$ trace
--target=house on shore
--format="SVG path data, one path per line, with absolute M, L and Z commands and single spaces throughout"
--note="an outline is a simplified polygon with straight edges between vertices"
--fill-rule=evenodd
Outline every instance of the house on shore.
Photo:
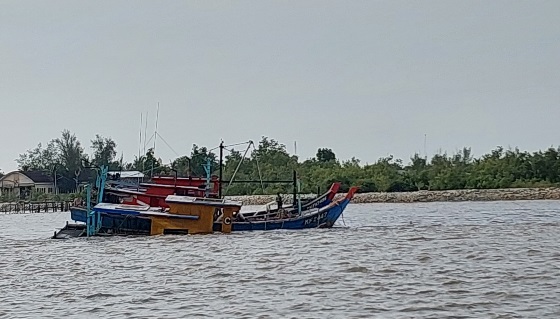
M 45 194 L 76 193 L 83 192 L 88 183 L 95 183 L 97 172 L 93 169 L 82 169 L 75 178 L 68 178 L 57 173 L 57 180 L 55 183 L 53 173 L 46 171 L 38 171 L 32 170 L 24 171 L 22 170 L 10 172 L 0 178 L 0 196 L 8 196 L 20 199 L 29 199 L 32 194 Z M 124 183 L 131 184 L 137 184 L 143 181 L 145 176 L 141 172 L 135 171 L 112 171 L 108 173 L 108 179 L 118 180 Z
M 56 193 L 59 191 L 55 187 L 53 177 L 48 172 L 40 171 L 13 171 L 0 178 L 0 196 L 14 196 L 21 199 L 29 198 L 32 193 L 43 193 L 47 194 Z

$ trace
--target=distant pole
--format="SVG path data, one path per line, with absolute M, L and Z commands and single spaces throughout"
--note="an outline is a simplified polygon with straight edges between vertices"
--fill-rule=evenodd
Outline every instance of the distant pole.
M 158 101 L 157 106 L 156 120 L 155 127 L 154 138 L 154 142 L 153 149 L 154 157 L 152 160 L 151 173 L 151 177 L 153 177 L 154 163 L 155 160 L 156 144 L 158 133 L 157 134 L 158 127 L 159 113 L 160 105 Z
M 297 141 L 294 141 L 294 154 L 297 155 Z
M 141 113 L 140 129 L 139 136 L 139 145 L 138 154 L 138 158 L 139 160 L 141 156 L 142 144 L 142 132 L 143 118 L 143 114 Z
M 55 195 L 58 193 L 57 188 L 57 177 L 56 170 L 56 166 L 55 164 L 54 171 L 54 191 Z
M 147 133 L 148 119 L 149 111 L 147 111 L 146 114 L 144 122 L 144 138 L 143 151 L 144 155 L 146 152 L 146 148 L 148 140 L 147 139 Z
M 145 119 L 144 136 L 144 144 L 143 151 L 144 157 L 146 154 L 147 134 L 148 116 L 148 111 L 147 111 Z M 145 162 L 146 156 L 142 161 L 142 173 L 145 174 L 146 172 Z M 140 158 L 139 159 L 140 161 Z
M 424 134 L 424 157 L 427 162 L 426 144 L 427 136 L 427 135 L 428 134 Z
M 154 142 L 153 148 L 155 154 L 156 147 L 156 143 L 158 132 L 157 134 L 158 129 L 159 111 L 160 107 L 160 103 L 158 101 L 157 106 L 156 121 L 155 125 Z

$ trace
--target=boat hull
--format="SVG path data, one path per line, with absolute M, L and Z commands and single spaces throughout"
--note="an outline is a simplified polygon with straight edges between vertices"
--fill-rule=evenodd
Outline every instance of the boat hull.
M 151 230 L 151 219 L 145 217 L 134 215 L 101 213 L 101 232 L 115 234 L 128 234 L 149 235 Z M 87 213 L 86 209 L 75 207 L 70 208 L 71 215 L 71 219 L 77 222 L 81 222 L 86 223 L 87 217 Z
M 338 219 L 342 214 L 350 200 L 346 199 L 340 202 L 328 204 L 328 205 L 300 217 L 288 219 L 245 222 L 232 222 L 232 231 L 261 231 L 283 229 L 329 228 L 333 226 Z M 102 232 L 118 234 L 150 234 L 151 220 L 137 215 L 118 215 L 101 213 L 101 224 Z M 81 208 L 71 208 L 71 219 L 78 222 L 86 222 L 86 210 Z M 215 222 L 214 227 L 214 231 L 221 231 L 222 223 Z
M 344 201 L 338 203 L 334 203 L 317 210 L 304 216 L 289 219 L 244 222 L 236 222 L 232 223 L 232 231 L 260 231 L 284 229 L 290 229 L 294 230 L 298 229 L 317 228 L 331 228 L 342 214 L 350 201 L 345 199 Z M 214 230 L 219 232 L 220 228 L 220 223 L 215 223 Z
M 269 215 L 262 216 L 258 215 L 242 221 L 231 221 L 231 231 L 262 231 L 284 229 L 328 228 L 332 227 L 344 211 L 358 188 L 351 188 L 346 197 L 333 201 L 334 195 L 319 199 L 310 205 L 315 208 L 308 209 L 298 213 L 297 217 L 287 218 L 274 218 Z M 108 210 L 97 208 L 101 216 L 101 226 L 100 233 L 111 234 L 144 234 L 149 235 L 152 224 L 152 220 L 148 217 L 143 216 L 140 214 L 146 214 L 146 207 L 144 210 L 131 208 L 129 205 L 126 211 L 116 209 Z M 71 219 L 78 222 L 86 223 L 87 217 L 87 213 L 86 209 L 77 207 L 71 207 Z M 211 227 L 215 231 L 223 231 L 224 224 L 218 218 Z M 157 213 L 167 215 L 164 211 Z

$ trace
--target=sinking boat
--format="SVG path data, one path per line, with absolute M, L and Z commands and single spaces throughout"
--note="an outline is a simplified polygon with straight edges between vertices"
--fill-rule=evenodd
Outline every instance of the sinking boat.
M 216 199 L 171 195 L 166 196 L 165 200 L 168 207 L 154 207 L 146 205 L 133 204 L 101 203 L 94 206 L 92 210 L 98 215 L 98 229 L 97 234 L 130 235 L 153 235 L 152 226 L 154 216 L 166 216 L 170 218 L 183 218 L 172 215 L 177 209 L 177 203 L 189 204 L 196 203 L 207 206 L 214 206 L 212 231 L 223 232 L 224 219 L 228 219 L 226 225 L 231 225 L 226 232 L 233 231 L 264 230 L 285 229 L 321 228 L 332 227 L 344 210 L 356 192 L 357 188 L 351 188 L 345 197 L 334 201 L 335 196 L 339 190 L 340 184 L 335 182 L 327 192 L 313 200 L 304 203 L 299 206 L 288 206 L 284 208 L 271 208 L 267 204 L 267 209 L 263 210 L 244 212 L 237 210 L 230 216 L 224 214 L 224 210 L 219 208 L 226 203 L 238 203 L 240 208 L 242 203 L 220 199 Z M 55 234 L 55 238 L 77 237 L 85 235 L 85 227 L 78 224 L 67 224 L 65 228 Z M 90 214 L 86 207 L 71 207 L 71 219 L 82 224 L 87 223 Z M 76 229 L 82 229 L 84 233 L 76 235 Z M 160 199 L 162 195 L 149 195 Z M 164 233 L 171 233 L 171 229 Z M 175 234 L 181 231 L 174 231 Z
M 232 231 L 232 221 L 234 214 L 239 213 L 242 203 L 225 199 L 215 199 L 173 195 L 169 195 L 166 199 L 169 208 L 154 207 L 122 204 L 100 203 L 96 205 L 89 210 L 81 208 L 72 208 L 73 216 L 77 213 L 86 220 L 81 224 L 68 224 L 62 229 L 54 234 L 53 239 L 63 239 L 71 237 L 81 237 L 115 235 L 152 235 L 175 234 L 207 234 L 215 232 L 215 212 L 220 211 L 221 221 L 219 232 L 228 233 Z

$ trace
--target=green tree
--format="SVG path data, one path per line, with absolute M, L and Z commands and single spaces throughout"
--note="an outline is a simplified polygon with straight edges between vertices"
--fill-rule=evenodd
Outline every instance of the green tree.
M 146 153 L 143 163 L 142 171 L 146 174 L 147 173 L 151 176 L 159 175 L 161 172 L 163 168 L 162 167 L 162 163 L 161 159 L 156 158 L 154 152 L 153 148 L 150 148 Z
M 108 165 L 113 169 L 119 166 L 118 162 L 114 162 L 117 153 L 116 150 L 116 142 L 110 138 L 105 138 L 96 133 L 95 139 L 91 140 L 91 148 L 93 151 L 93 155 L 91 163 L 97 166 Z
M 83 167 L 83 160 L 87 159 L 84 153 L 83 147 L 82 147 L 80 142 L 75 135 L 68 130 L 64 130 L 60 138 L 55 139 L 54 141 L 58 149 L 59 158 L 59 162 L 69 173 L 79 174 L 79 173 Z
M 336 161 L 336 157 L 334 152 L 331 149 L 327 148 L 319 148 L 317 152 L 316 157 L 317 161 L 322 162 L 327 162 Z
M 251 161 L 253 170 L 252 177 L 253 180 L 259 180 L 258 171 L 260 169 L 263 180 L 270 180 L 277 181 L 284 180 L 288 181 L 292 179 L 292 172 L 298 168 L 298 160 L 297 156 L 291 156 L 286 150 L 286 146 L 273 139 L 269 139 L 263 136 L 258 145 L 251 154 Z M 291 186 L 287 184 L 270 183 L 264 185 L 264 193 L 288 192 L 291 191 Z M 253 194 L 259 194 L 263 192 L 262 188 L 258 184 L 258 188 L 254 190 Z
M 60 154 L 56 144 L 55 140 L 51 140 L 44 149 L 41 143 L 38 144 L 36 148 L 29 150 L 22 154 L 20 154 L 18 159 L 16 159 L 16 164 L 17 162 L 19 168 L 23 170 L 39 170 L 48 171 L 53 170 L 55 166 L 59 163 Z
M 191 151 L 190 162 L 190 169 L 193 175 L 200 177 L 205 177 L 206 173 L 203 164 L 204 166 L 209 158 L 211 165 L 211 170 L 217 170 L 219 166 L 216 155 L 212 152 L 208 151 L 207 147 L 199 147 L 198 145 L 194 144 Z
M 180 176 L 191 176 L 192 174 L 190 164 L 191 163 L 190 158 L 186 156 L 182 156 L 174 160 L 171 165 L 172 168 L 177 171 L 179 177 Z
M 420 157 L 417 152 L 411 159 L 411 164 L 405 168 L 406 172 L 410 177 L 411 181 L 415 186 L 417 190 L 423 190 L 428 188 L 429 184 L 428 168 L 428 164 L 425 158 Z
M 134 160 L 130 163 L 128 163 L 124 164 L 124 168 L 127 170 L 131 171 L 134 170 L 142 172 L 146 173 L 145 172 L 145 166 L 146 156 L 144 155 L 139 156 L 141 157 L 135 156 Z

